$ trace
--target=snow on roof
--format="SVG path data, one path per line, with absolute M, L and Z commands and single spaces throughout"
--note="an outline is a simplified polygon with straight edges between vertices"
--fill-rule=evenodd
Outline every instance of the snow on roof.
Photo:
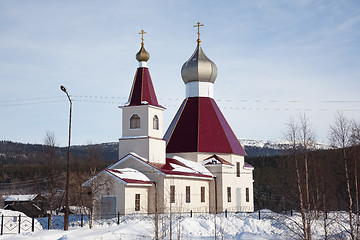
M 177 156 L 172 157 L 174 158 L 167 158 L 167 162 L 168 166 L 164 166 L 161 170 L 167 174 L 184 175 L 185 175 L 201 177 L 213 177 L 212 173 L 200 163 L 188 160 L 185 159 Z
M 39 195 L 37 194 L 30 194 L 26 195 L 11 195 L 7 197 L 4 201 L 8 202 L 11 201 L 20 201 L 18 202 L 25 201 L 31 201 Z
M 204 165 L 206 165 L 221 164 L 219 165 L 223 164 L 232 166 L 234 165 L 224 159 L 220 157 L 215 154 L 207 158 L 201 162 Z
M 151 182 L 149 178 L 145 175 L 139 171 L 135 169 L 129 168 L 124 168 L 120 169 L 104 169 L 108 172 L 124 181 L 128 183 L 151 184 Z

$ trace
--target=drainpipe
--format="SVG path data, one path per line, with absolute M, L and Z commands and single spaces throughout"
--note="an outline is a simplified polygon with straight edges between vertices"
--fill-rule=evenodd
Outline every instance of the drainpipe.
M 217 212 L 218 206 L 218 202 L 217 187 L 217 179 L 215 175 L 214 179 L 215 185 L 215 214 L 217 214 L 218 210 Z
M 154 182 L 155 188 L 155 240 L 158 240 L 159 239 L 158 232 L 158 199 L 157 186 L 156 182 Z

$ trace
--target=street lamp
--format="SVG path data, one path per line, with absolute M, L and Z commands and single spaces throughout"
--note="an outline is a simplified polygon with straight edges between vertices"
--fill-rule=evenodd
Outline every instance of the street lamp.
M 70 166 L 70 148 L 71 130 L 71 126 L 72 106 L 72 102 L 70 97 L 66 90 L 66 88 L 62 85 L 61 84 L 60 89 L 64 92 L 65 92 L 67 96 L 70 103 L 70 107 L 69 126 L 69 131 L 68 148 L 67 163 L 66 182 L 66 186 L 65 195 L 66 193 L 65 200 L 65 207 L 64 226 L 64 230 L 66 231 L 68 230 L 69 216 L 69 186 Z

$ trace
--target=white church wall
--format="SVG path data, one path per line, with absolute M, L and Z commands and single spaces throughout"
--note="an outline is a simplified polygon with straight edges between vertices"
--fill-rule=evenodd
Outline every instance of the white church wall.
M 148 126 L 148 131 L 149 129 L 148 136 L 149 136 L 162 139 L 163 137 L 163 109 L 161 109 L 157 107 L 149 106 L 148 111 L 148 119 L 149 117 Z M 157 116 L 159 121 L 158 123 L 159 129 L 154 129 L 153 120 L 153 119 L 155 115 Z
M 166 147 L 166 141 L 162 139 L 158 139 L 150 138 L 149 141 L 149 154 L 148 158 L 150 162 L 163 163 L 167 162 L 166 161 L 166 155 L 165 151 Z
M 101 216 L 104 211 L 103 210 L 104 206 L 101 205 L 101 198 L 104 197 L 115 197 L 116 199 L 116 206 L 115 213 L 116 215 L 118 211 L 122 214 L 124 214 L 125 195 L 124 192 L 124 184 L 120 183 L 120 182 L 104 172 L 101 172 L 95 179 L 95 197 L 96 201 L 95 210 L 95 216 L 97 216 L 97 218 L 104 218 L 113 217 L 111 216 Z M 91 191 L 91 186 L 88 186 L 90 191 Z
M 155 185 L 149 188 L 148 199 L 147 198 L 148 204 L 148 212 L 150 213 L 154 213 L 155 211 L 155 195 L 156 197 L 155 190 L 155 186 L 157 189 L 158 203 L 158 211 L 159 213 L 163 211 L 163 198 L 162 196 L 164 195 L 163 190 L 163 184 L 164 174 L 157 170 L 151 167 L 145 163 L 141 162 L 143 160 L 139 160 L 131 156 L 127 156 L 124 160 L 119 161 L 119 162 L 110 167 L 114 169 L 119 168 L 125 168 L 127 167 L 135 169 L 141 172 L 145 175 L 155 183 L 156 183 L 156 187 Z
M 148 208 L 149 190 L 150 186 L 141 186 L 143 185 L 134 186 L 130 184 L 126 185 L 119 179 L 105 172 L 96 178 L 96 185 L 98 189 L 96 191 L 96 198 L 98 203 L 95 210 L 96 215 L 99 215 L 98 218 L 104 218 L 115 217 L 113 216 L 101 216 L 104 207 L 109 207 L 107 206 L 102 206 L 101 202 L 101 198 L 106 197 L 116 197 L 116 207 L 115 214 L 119 213 L 121 214 L 144 213 L 148 213 Z M 139 211 L 135 211 L 135 194 L 140 194 L 140 207 Z
M 122 119 L 123 119 L 122 126 L 122 133 L 123 137 L 140 136 L 147 136 L 163 139 L 163 111 L 164 109 L 157 107 L 149 105 L 142 105 L 140 106 L 130 106 L 122 107 L 123 114 Z M 140 128 L 130 129 L 130 118 L 136 113 L 140 118 Z M 159 129 L 153 129 L 153 118 L 156 114 L 159 120 Z
M 210 206 L 210 183 L 214 180 L 210 179 L 205 180 L 192 178 L 178 177 L 166 177 L 164 181 L 164 192 L 165 212 L 191 212 L 189 211 L 198 212 L 209 212 Z M 175 186 L 175 203 L 170 203 L 170 186 Z M 186 193 L 186 187 L 190 187 L 190 202 L 187 202 Z M 201 187 L 205 188 L 204 195 L 204 202 L 201 201 Z
M 247 212 L 251 212 L 254 210 L 253 203 L 253 187 L 252 170 L 248 169 L 240 168 L 240 177 L 237 176 L 236 166 L 220 165 L 206 166 L 216 177 L 217 195 L 217 211 L 222 212 L 226 210 L 233 212 L 243 211 Z M 246 188 L 250 189 L 249 190 L 249 194 L 248 201 L 246 201 Z M 230 196 L 227 194 L 230 189 Z
M 147 108 L 143 106 L 130 106 L 126 107 L 122 107 L 123 115 L 122 120 L 123 118 L 122 125 L 122 133 L 123 137 L 138 136 L 148 136 L 148 127 L 147 120 L 148 122 L 147 112 Z M 130 118 L 135 114 L 137 114 L 140 118 L 140 128 L 132 129 L 130 129 Z
M 196 81 L 192 81 L 187 83 L 186 84 L 186 98 L 191 97 L 208 97 L 213 98 L 214 96 L 214 84 L 210 82 L 202 82 Z
M 166 144 L 165 140 L 146 137 L 141 138 L 141 137 L 135 138 L 119 138 L 119 159 L 125 156 L 130 152 L 133 152 L 150 161 L 150 162 L 165 163 L 165 144 Z
M 148 212 L 148 202 L 149 196 L 148 198 L 149 191 L 149 187 L 133 186 L 126 186 L 124 190 L 125 190 L 125 195 L 126 197 L 124 213 L 127 214 L 132 214 L 136 213 L 147 214 Z M 136 208 L 136 194 L 139 194 L 140 198 L 140 202 L 138 208 Z

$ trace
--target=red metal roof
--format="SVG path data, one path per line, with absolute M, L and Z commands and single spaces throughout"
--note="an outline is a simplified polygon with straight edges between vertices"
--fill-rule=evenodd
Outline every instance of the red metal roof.
M 151 78 L 148 68 L 144 67 L 139 67 L 137 70 L 133 83 L 129 98 L 129 105 L 131 106 L 142 105 L 146 102 L 150 105 L 161 107 L 158 103 L 157 99 Z
M 184 100 L 168 129 L 164 137 L 167 142 L 166 153 L 194 152 L 227 153 L 232 153 L 244 156 L 247 155 L 236 137 L 217 105 L 214 99 L 206 97 L 192 97 Z
M 253 166 L 246 162 L 244 162 L 244 167 L 253 168 L 255 168 Z

